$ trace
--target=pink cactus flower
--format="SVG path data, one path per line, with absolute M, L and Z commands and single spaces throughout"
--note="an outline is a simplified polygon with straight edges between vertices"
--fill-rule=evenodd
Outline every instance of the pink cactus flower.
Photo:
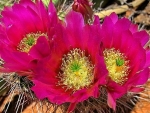
M 150 57 L 149 54 L 144 47 L 144 45 L 148 42 L 149 38 L 149 35 L 144 30 L 142 31 L 138 31 L 138 29 L 137 25 L 133 24 L 127 19 L 126 18 L 118 19 L 118 16 L 114 13 L 110 14 L 112 15 L 106 17 L 101 27 L 101 31 L 100 34 L 102 35 L 103 41 L 103 45 L 101 49 L 103 50 L 103 54 L 105 61 L 106 66 L 109 73 L 109 75 L 108 73 L 109 79 L 107 85 L 106 85 L 108 93 L 108 104 L 111 108 L 115 109 L 116 105 L 116 100 L 128 92 L 128 91 L 133 92 L 138 92 L 143 90 L 137 86 L 139 85 L 143 85 L 148 79 L 149 75 L 149 71 L 148 67 L 150 63 L 148 59 Z
M 1 14 L 2 16 L 0 26 L 0 55 L 3 60 L 4 60 L 3 71 L 10 72 L 18 72 L 21 74 L 26 75 L 26 71 L 29 75 L 29 73 L 33 67 L 34 67 L 38 60 L 43 58 L 49 55 L 50 53 L 50 48 L 48 38 L 49 36 L 50 38 L 53 33 L 54 29 L 53 29 L 57 22 L 56 20 L 54 23 L 54 18 L 58 17 L 53 13 L 55 9 L 54 8 L 52 4 L 50 4 L 48 10 L 46 8 L 40 0 L 37 0 L 35 4 L 30 0 L 21 0 L 19 4 L 15 4 L 11 7 L 5 7 Z
M 100 30 L 99 18 L 95 17 L 95 21 L 92 25 L 88 25 L 84 24 L 84 20 L 82 15 L 77 12 L 72 11 L 66 16 L 64 26 L 60 25 L 57 27 L 57 31 L 53 38 L 53 48 L 51 49 L 51 53 L 49 57 L 45 58 L 39 62 L 39 64 L 35 71 L 36 75 L 33 81 L 35 85 L 32 89 L 38 98 L 41 99 L 48 98 L 50 102 L 55 103 L 59 105 L 67 102 L 71 103 L 68 109 L 68 112 L 73 111 L 77 103 L 81 102 L 91 97 L 95 97 L 95 98 L 99 97 L 100 92 L 99 91 L 99 87 L 106 84 L 106 77 L 108 73 L 105 66 L 103 56 L 100 56 L 100 49 L 99 47 L 102 39 L 101 38 L 98 31 Z

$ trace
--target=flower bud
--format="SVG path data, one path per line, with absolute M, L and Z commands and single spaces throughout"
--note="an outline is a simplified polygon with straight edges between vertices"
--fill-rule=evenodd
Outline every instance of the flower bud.
M 85 22 L 88 22 L 89 19 L 92 19 L 93 13 L 93 11 L 91 7 L 92 6 L 92 2 L 91 2 L 88 0 L 74 0 L 74 5 L 73 3 L 72 9 L 77 12 L 80 12 L 83 16 L 85 20 Z

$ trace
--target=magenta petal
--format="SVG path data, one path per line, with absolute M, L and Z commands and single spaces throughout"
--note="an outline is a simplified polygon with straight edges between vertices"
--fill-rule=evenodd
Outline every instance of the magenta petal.
M 147 50 L 146 53 L 146 62 L 145 67 L 150 67 L 150 50 Z
M 123 31 L 129 30 L 131 23 L 128 19 L 124 18 L 123 18 L 119 20 L 115 23 L 115 26 L 113 26 L 115 30 L 119 30 L 117 31 L 121 33 Z
M 102 38 L 100 37 L 99 32 L 97 28 L 97 26 L 87 26 L 87 28 L 85 32 L 84 31 L 84 36 L 83 40 L 84 38 L 83 42 L 85 42 L 81 45 L 83 46 L 84 44 L 86 48 L 88 50 L 88 54 L 90 54 L 92 58 L 93 56 L 94 58 L 91 59 L 94 60 L 92 59 L 96 60 L 95 59 L 95 55 L 99 53 L 96 52 L 99 52 L 99 48 L 101 43 Z M 85 45 L 86 44 L 88 45 Z
M 137 72 L 139 70 L 143 69 L 143 67 L 145 64 L 146 56 L 145 51 L 139 42 L 134 38 L 130 32 L 126 32 L 125 35 L 122 35 L 122 43 L 123 43 L 121 48 L 121 52 L 125 53 L 125 54 L 128 58 L 130 61 L 130 66 L 132 67 L 134 67 L 132 66 L 137 67 L 137 69 L 133 71 Z M 136 58 L 134 55 L 132 54 L 136 54 Z M 127 43 L 124 43 L 125 42 Z
M 132 34 L 128 29 L 127 31 L 122 33 L 120 45 L 119 43 L 120 46 L 119 49 L 122 53 L 126 53 L 125 54 L 128 58 L 130 60 L 131 66 L 132 68 L 132 65 L 136 66 L 138 68 L 134 71 L 136 72 L 136 71 L 141 69 L 145 63 L 145 51 L 138 41 L 135 39 L 134 38 Z M 132 54 L 136 54 L 136 58 L 134 55 Z M 136 65 L 134 65 L 135 63 Z
M 130 90 L 130 92 L 134 92 L 138 93 L 144 91 L 144 89 L 139 87 L 131 87 Z
M 63 27 L 59 24 L 60 25 L 55 26 L 55 28 L 56 34 L 55 31 L 53 35 L 52 33 L 52 40 L 51 38 L 52 45 L 54 48 L 54 52 L 57 52 L 58 57 L 59 55 L 58 56 L 59 52 L 61 54 L 67 52 L 65 51 L 69 51 L 71 45 L 68 38 L 67 33 Z M 58 48 L 59 49 L 56 48 L 57 46 Z
M 121 44 L 122 46 L 126 44 L 124 42 L 126 41 L 128 43 L 126 40 L 126 38 L 130 38 L 129 37 L 123 38 L 121 38 L 121 35 L 125 36 L 123 35 L 128 35 L 129 33 L 128 34 L 124 33 L 125 31 L 129 30 L 129 29 L 131 22 L 127 19 L 124 18 L 119 20 L 115 23 L 115 25 L 111 27 L 113 30 L 113 35 L 112 33 L 113 40 L 112 38 L 113 42 L 114 43 L 110 42 L 109 41 L 108 39 L 107 44 L 108 42 L 113 44 L 111 45 L 117 49 L 120 49 Z M 130 32 L 130 36 L 133 36 L 131 34 Z M 123 40 L 125 41 L 122 41 Z
M 125 88 L 122 84 L 122 86 L 113 81 L 109 80 L 107 85 L 111 88 L 107 90 L 109 90 L 109 92 L 111 92 L 115 91 L 115 93 L 113 93 L 113 97 L 115 98 L 119 98 L 123 95 L 124 95 L 127 89 L 126 90 L 126 86 Z M 110 78 L 109 77 L 109 79 L 110 79 Z
M 138 40 L 139 40 L 139 43 L 140 41 L 142 46 L 143 46 L 147 43 L 149 39 L 149 35 L 148 34 L 146 31 L 139 31 L 141 32 L 137 32 L 133 34 L 134 38 Z
M 138 25 L 134 24 L 131 24 L 130 26 L 130 30 L 133 34 L 134 33 L 138 31 Z
M 97 84 L 93 84 L 93 86 L 92 86 L 88 89 L 85 88 L 80 90 L 73 94 L 74 99 L 73 102 L 81 102 L 88 99 L 88 98 L 92 96 L 96 98 L 97 98 L 97 97 L 99 94 L 99 89 Z
M 50 0 L 49 6 L 48 7 L 49 15 L 51 15 L 51 13 L 56 13 L 57 12 L 55 7 L 53 3 L 52 4 L 52 0 Z
M 0 72 L 5 73 L 9 73 L 13 70 L 6 69 L 8 68 L 0 67 Z
M 35 86 L 34 86 L 30 89 L 35 92 L 36 96 L 40 99 L 43 99 L 47 97 L 48 94 L 49 96 L 48 88 L 49 90 L 49 85 L 48 85 L 36 80 L 32 81 L 34 82 Z M 45 90 L 46 89 L 48 90 Z
M 109 14 L 111 15 L 109 16 L 114 24 L 118 21 L 118 17 L 116 13 L 112 12 L 114 13 Z
M 127 89 L 126 87 L 118 85 L 118 84 L 113 81 L 112 82 L 110 78 L 109 77 L 110 80 L 108 82 L 107 86 L 108 86 L 107 90 L 108 94 L 108 100 L 107 101 L 109 106 L 115 110 L 116 106 L 116 99 L 117 99 L 121 97 L 126 93 Z
M 45 36 L 42 36 L 38 38 L 36 45 L 33 46 L 29 52 L 30 55 L 36 59 L 40 59 L 45 57 L 49 55 L 50 53 L 50 47 L 48 41 Z
M 84 20 L 81 14 L 73 11 L 72 11 L 70 12 L 68 13 L 70 14 L 67 14 L 65 19 L 66 23 L 66 28 L 69 38 L 69 40 L 73 47 L 80 47 L 83 42 L 81 42 L 82 38 L 82 33 L 84 25 Z
M 62 99 L 65 100 L 66 100 L 66 99 L 68 95 L 66 97 L 65 95 L 65 99 L 62 95 L 64 94 L 58 89 L 56 89 L 58 90 L 54 89 L 53 85 L 50 85 L 43 82 L 40 81 L 42 80 L 33 80 L 34 86 L 31 88 L 39 99 L 41 99 L 48 98 L 50 102 L 60 104 L 64 103 L 64 101 L 58 101 Z
M 10 11 L 4 11 L 6 10 L 2 11 L 2 13 L 1 13 L 3 17 L 2 19 L 1 17 L 1 20 L 5 26 L 9 26 L 15 23 L 17 24 L 17 28 L 19 26 L 20 26 L 19 18 L 18 17 L 14 12 Z M 17 23 L 17 22 L 18 22 L 19 23 Z
M 123 32 L 120 38 L 121 38 L 121 42 L 119 43 L 118 41 L 118 44 L 120 44 L 120 48 L 119 46 L 121 52 L 124 53 L 128 53 L 126 52 L 130 50 L 130 47 L 132 47 L 133 38 L 132 40 L 133 37 L 130 31 L 128 30 L 124 32 Z M 116 39 L 116 41 L 117 41 L 117 40 Z
M 71 103 L 67 111 L 68 113 L 72 112 L 75 108 L 77 103 Z
M 95 68 L 95 73 L 96 77 L 95 75 L 95 80 L 98 81 L 99 84 L 104 84 L 102 85 L 106 84 L 107 80 L 106 77 L 107 79 L 108 74 L 108 70 L 106 69 L 106 65 L 105 65 L 103 57 L 98 54 L 97 53 L 96 59 L 99 59 L 97 60 L 96 61 L 97 66 L 96 64 Z
M 55 26 L 58 20 L 57 13 L 56 9 L 53 3 L 52 2 L 51 0 L 50 3 L 48 7 L 48 13 L 49 21 L 51 21 L 47 24 L 50 24 L 48 25 L 52 27 Z
M 53 69 L 50 68 L 53 68 L 53 64 L 47 64 L 46 59 L 41 59 L 43 60 L 38 62 L 39 65 L 36 66 L 36 68 L 34 68 L 34 72 L 35 70 L 36 72 L 34 79 L 49 85 L 54 85 L 55 86 L 57 82 L 58 81 L 56 77 L 57 75 L 58 74 L 51 70 Z M 46 68 L 42 68 L 40 67 L 47 66 L 48 65 L 48 67 Z
M 90 37 L 92 33 L 92 31 L 90 34 L 90 30 L 91 30 L 89 26 L 85 26 L 83 30 L 81 42 L 84 41 L 84 43 L 82 43 L 81 49 L 86 50 L 87 49 L 88 39 L 89 41 L 91 37 Z
M 7 29 L 7 35 L 8 37 L 10 42 L 14 44 L 16 46 L 17 46 L 19 42 L 20 42 L 23 37 L 24 33 L 21 28 L 20 30 L 17 26 L 13 25 L 10 25 Z M 16 30 L 19 31 L 21 31 L 16 33 Z
M 24 26 L 25 29 L 27 33 L 32 32 L 33 32 L 34 28 L 35 30 L 35 26 L 36 25 L 32 24 L 36 22 L 32 21 L 32 16 L 30 11 L 29 11 L 24 7 L 18 4 L 16 4 L 13 6 L 13 10 L 16 14 L 20 14 L 18 15 L 19 21 L 20 22 L 22 26 Z M 40 25 L 41 21 L 40 23 L 37 25 Z M 36 15 L 35 13 L 34 15 Z M 29 26 L 26 26 L 27 25 Z
M 9 40 L 6 34 L 5 28 L 2 26 L 0 26 L 0 43 L 4 43 L 2 44 L 6 45 L 4 44 L 8 45 L 7 44 L 9 45 Z M 3 47 L 3 45 L 1 44 L 0 47 Z
M 39 9 L 39 10 L 41 17 L 42 20 L 44 25 L 45 31 L 47 30 L 48 16 L 47 9 L 41 0 L 39 1 L 37 1 L 37 2 Z
M 89 89 L 89 93 L 91 97 L 92 95 L 94 98 L 98 98 L 100 95 L 99 87 L 99 83 L 97 81 L 97 83 L 93 85 L 91 89 Z
M 125 84 L 126 85 L 141 85 L 146 83 L 149 77 L 149 70 L 150 69 L 146 68 L 144 70 L 139 73 L 138 73 L 133 76 L 131 76 L 133 77 L 129 79 Z
M 122 49 L 120 48 L 121 46 L 125 49 L 123 50 L 129 50 L 123 46 L 126 45 L 124 46 L 128 45 L 129 42 L 127 41 L 131 38 L 132 38 L 132 34 L 129 30 L 129 28 L 131 24 L 131 22 L 127 19 L 123 18 L 123 19 L 118 20 L 113 27 L 113 35 L 112 33 L 113 38 L 113 42 L 112 46 L 116 48 L 117 49 Z M 126 38 L 122 38 L 122 36 L 124 37 Z M 130 37 L 128 37 L 129 35 Z
M 43 20 L 43 17 L 42 16 L 46 16 L 45 15 L 41 15 L 41 16 L 40 18 L 40 14 L 39 16 L 34 10 L 31 9 L 33 8 L 28 7 L 28 9 L 27 9 L 30 13 L 31 16 L 29 17 L 32 19 L 32 23 L 35 27 L 35 29 L 31 29 L 33 30 L 29 32 L 38 32 L 36 31 L 42 32 L 46 32 L 47 28 L 47 24 L 46 26 L 47 22 L 46 24 L 47 20 Z M 30 21 L 31 21 L 31 20 L 30 19 Z M 38 24 L 37 25 L 37 23 L 38 23 Z
M 17 71 L 21 71 L 19 70 L 24 71 L 30 68 L 30 65 L 29 65 L 32 58 L 26 53 L 18 52 L 12 52 L 8 50 L 6 48 L 2 50 L 1 50 L 0 54 L 1 52 L 1 57 L 5 62 L 4 67 L 5 67 L 12 70 Z
M 32 32 L 36 32 L 37 30 L 43 32 L 43 30 L 47 30 L 43 27 L 45 27 L 44 25 L 46 24 L 47 20 L 43 20 L 43 18 L 45 18 L 44 16 L 48 17 L 45 14 L 46 10 L 45 8 L 45 12 L 43 7 L 42 9 L 40 4 L 40 6 L 37 5 L 39 4 L 35 4 L 31 2 L 30 4 L 29 0 L 27 3 L 27 1 L 23 1 L 22 5 L 20 4 L 16 4 L 12 7 L 12 11 L 8 11 L 14 14 L 13 15 L 17 16 L 18 17 L 14 19 L 14 18 L 12 19 L 13 21 L 17 19 L 18 21 L 17 20 L 15 24 L 21 23 L 19 24 L 22 25 L 21 28 L 23 27 L 26 32 L 27 33 Z M 40 9 L 41 10 L 44 12 L 41 13 Z M 29 26 L 26 26 L 27 25 Z
M 134 80 L 135 78 L 134 82 L 135 80 L 136 85 L 141 85 L 146 83 L 149 77 L 149 68 L 144 69 L 142 72 L 138 73 L 140 74 L 135 75 Z
M 30 0 L 20 0 L 20 4 L 25 7 L 28 8 L 26 7 L 31 7 L 33 10 L 38 12 L 37 5 L 36 7 L 35 3 Z M 36 0 L 36 3 L 38 1 L 39 2 L 41 0 Z
M 99 17 L 95 15 L 94 17 L 94 21 L 93 24 L 95 25 L 99 25 L 100 28 L 100 21 Z
M 106 17 L 104 20 L 104 21 L 102 25 L 102 33 L 101 31 L 103 38 L 102 36 L 103 40 L 104 47 L 108 48 L 111 47 L 112 42 L 113 40 L 112 41 L 112 36 L 114 24 L 111 19 L 110 17 Z
M 116 101 L 111 94 L 111 93 L 108 92 L 108 97 L 107 102 L 108 106 L 114 110 L 116 109 Z

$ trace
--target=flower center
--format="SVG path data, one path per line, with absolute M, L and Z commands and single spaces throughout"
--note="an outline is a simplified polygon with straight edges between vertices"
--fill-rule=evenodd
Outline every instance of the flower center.
M 22 52 L 27 52 L 28 53 L 32 47 L 32 46 L 36 44 L 37 40 L 40 36 L 44 36 L 47 37 L 47 35 L 43 33 L 39 32 L 37 33 L 30 33 L 25 35 L 23 39 L 22 39 L 17 47 L 17 51 L 18 50 Z
M 61 71 L 58 76 L 59 76 L 60 80 L 59 82 L 61 82 L 58 84 L 65 85 L 67 87 L 66 90 L 71 89 L 73 89 L 75 91 L 89 86 L 92 82 L 93 81 L 94 65 L 92 65 L 91 61 L 90 63 L 89 57 L 86 57 L 84 51 L 82 51 L 79 49 L 75 49 L 71 50 L 68 54 L 64 56 L 62 60 Z
M 107 69 L 109 72 L 109 76 L 110 76 L 112 80 L 121 85 L 123 85 L 125 81 L 126 82 L 127 81 L 127 77 L 129 73 L 129 60 L 127 60 L 126 56 L 118 50 L 116 50 L 113 48 L 109 49 L 105 49 L 103 52 L 106 65 Z

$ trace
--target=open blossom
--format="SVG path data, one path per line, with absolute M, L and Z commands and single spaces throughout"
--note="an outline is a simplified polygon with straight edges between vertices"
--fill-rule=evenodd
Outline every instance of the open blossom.
M 53 35 L 53 40 L 51 52 L 50 56 L 40 61 L 38 66 L 35 71 L 36 75 L 33 81 L 35 85 L 31 88 L 39 99 L 48 98 L 50 102 L 55 103 L 59 105 L 64 103 L 69 102 L 70 104 L 68 111 L 72 111 L 75 107 L 78 102 L 82 102 L 90 97 L 94 97 L 96 98 L 100 95 L 99 88 L 100 86 L 106 84 L 106 76 L 108 72 L 104 63 L 104 60 L 102 56 L 100 56 L 100 47 L 101 39 L 98 32 L 100 30 L 99 19 L 95 16 L 95 21 L 93 25 L 85 25 L 84 20 L 81 14 L 73 11 L 66 15 L 64 26 L 60 25 L 57 28 L 56 34 Z
M 53 27 L 57 21 L 53 21 L 56 16 L 56 15 L 53 14 L 54 10 L 50 4 L 48 11 L 40 0 L 37 0 L 35 4 L 30 0 L 21 0 L 19 4 L 15 4 L 11 7 L 7 7 L 3 10 L 1 14 L 2 16 L 0 26 L 0 55 L 3 60 L 4 60 L 4 64 L 3 66 L 5 69 L 5 71 L 14 72 L 23 72 L 30 71 L 32 67 L 34 67 L 36 61 L 49 55 L 50 48 L 49 46 L 48 37 L 52 34 L 53 28 Z M 49 35 L 48 31 L 50 31 Z
M 144 31 L 138 31 L 137 25 L 133 24 L 127 19 L 126 18 L 118 19 L 118 16 L 114 13 L 111 14 L 111 15 L 105 18 L 103 23 L 101 27 L 101 32 L 103 39 L 103 45 L 101 49 L 103 50 L 103 54 L 105 61 L 106 66 L 109 73 L 109 75 L 108 73 L 109 79 L 107 85 L 106 85 L 108 93 L 108 104 L 111 108 L 115 109 L 116 105 L 115 101 L 129 91 L 133 92 L 137 92 L 142 91 L 142 89 L 136 86 L 141 85 L 143 85 L 148 79 L 149 75 L 149 71 L 148 66 L 150 62 L 148 61 L 149 53 L 144 49 L 144 45 L 148 42 L 149 38 L 148 34 Z
M 73 3 L 72 9 L 77 12 L 80 12 L 83 16 L 86 22 L 90 19 L 92 19 L 93 15 L 93 11 L 91 7 L 92 6 L 92 2 L 91 2 L 88 0 L 74 0 L 74 5 Z

